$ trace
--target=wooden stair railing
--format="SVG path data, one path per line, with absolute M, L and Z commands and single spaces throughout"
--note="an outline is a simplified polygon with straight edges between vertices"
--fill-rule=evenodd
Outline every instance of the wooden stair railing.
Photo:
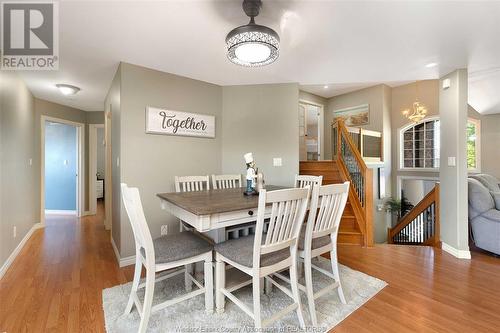
M 350 201 L 358 224 L 364 238 L 364 245 L 369 247 L 373 245 L 373 171 L 367 166 L 346 127 L 342 120 L 339 119 L 333 126 L 337 135 L 333 139 L 333 143 L 336 147 L 334 151 L 338 167 L 340 174 L 344 181 L 350 181 L 349 201 Z
M 423 245 L 438 246 L 440 241 L 440 222 L 439 197 L 440 187 L 438 182 L 433 189 L 410 211 L 404 216 L 395 227 L 388 229 L 388 244 Z

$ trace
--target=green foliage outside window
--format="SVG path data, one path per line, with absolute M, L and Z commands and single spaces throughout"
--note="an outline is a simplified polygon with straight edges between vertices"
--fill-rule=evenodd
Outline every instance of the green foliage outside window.
M 476 136 L 477 138 L 476 131 L 476 127 L 475 123 L 469 122 L 467 124 L 467 167 L 470 169 L 475 169 L 476 167 Z

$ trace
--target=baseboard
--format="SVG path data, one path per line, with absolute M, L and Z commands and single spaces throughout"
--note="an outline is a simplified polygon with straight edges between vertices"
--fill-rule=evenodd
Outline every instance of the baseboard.
M 459 250 L 455 248 L 444 242 L 441 242 L 441 248 L 446 252 L 452 255 L 457 258 L 462 259 L 471 259 L 471 256 L 470 251 L 466 250 Z
M 86 211 L 84 212 L 83 212 L 82 216 L 85 216 L 96 215 L 90 211 Z
M 111 242 L 115 255 L 116 258 L 119 265 L 119 267 L 124 267 L 135 264 L 135 256 L 130 256 L 122 258 L 121 258 L 117 247 L 115 243 L 113 238 L 111 236 Z
M 29 239 L 34 232 L 36 230 L 44 227 L 44 225 L 40 223 L 35 223 L 32 227 L 26 234 L 11 254 L 4 263 L 0 269 L 0 279 L 2 278 L 9 268 L 14 261 L 15 259 Z
M 75 215 L 77 214 L 76 210 L 45 210 L 45 214 L 52 215 Z

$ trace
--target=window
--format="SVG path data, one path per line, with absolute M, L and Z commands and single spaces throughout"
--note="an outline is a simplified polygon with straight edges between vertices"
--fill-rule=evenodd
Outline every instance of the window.
M 480 172 L 480 120 L 471 118 L 469 118 L 467 122 L 467 131 L 466 129 L 467 135 L 467 166 L 469 171 L 476 172 Z
M 400 159 L 401 163 L 401 168 L 405 169 L 435 169 L 439 168 L 440 144 L 440 124 L 439 119 L 426 119 L 423 121 L 406 127 L 401 130 L 401 155 Z

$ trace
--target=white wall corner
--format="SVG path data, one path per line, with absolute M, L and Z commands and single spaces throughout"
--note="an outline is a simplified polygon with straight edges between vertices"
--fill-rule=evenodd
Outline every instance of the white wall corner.
M 45 225 L 41 223 L 35 223 L 32 227 L 26 234 L 14 250 L 1 267 L 0 270 L 0 280 L 4 275 L 12 264 L 24 246 L 30 238 L 34 232 L 35 230 L 46 227 L 45 226 Z
M 122 258 L 121 258 L 117 247 L 115 243 L 113 238 L 111 236 L 111 242 L 115 255 L 116 258 L 120 268 L 135 264 L 135 258 L 137 256 L 130 256 Z
M 442 242 L 442 250 L 452 255 L 457 258 L 462 259 L 471 259 L 471 254 L 469 250 L 460 250 L 455 248 L 444 242 Z

